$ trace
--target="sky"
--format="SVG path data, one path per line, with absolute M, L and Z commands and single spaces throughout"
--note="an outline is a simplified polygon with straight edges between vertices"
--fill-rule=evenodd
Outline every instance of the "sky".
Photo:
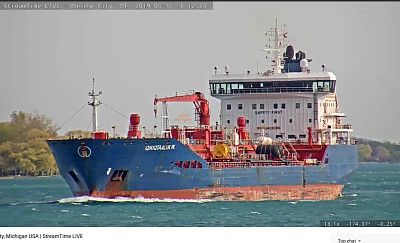
M 104 104 L 99 107 L 99 126 L 110 132 L 115 124 L 117 134 L 126 136 L 131 112 L 141 115 L 141 125 L 152 129 L 155 123 L 160 127 L 162 105 L 158 106 L 157 118 L 154 114 L 153 99 L 177 92 L 192 90 L 203 92 L 210 103 L 212 124 L 219 120 L 219 101 L 209 95 L 208 82 L 215 66 L 222 68 L 228 64 L 232 73 L 241 73 L 246 70 L 257 71 L 257 61 L 260 72 L 268 70 L 265 53 L 260 50 L 268 43 L 264 33 L 274 26 L 276 18 L 280 26 L 285 24 L 288 32 L 287 44 L 294 45 L 295 51 L 302 50 L 313 60 L 310 64 L 311 71 L 320 71 L 322 63 L 337 76 L 337 94 L 341 111 L 348 115 L 343 122 L 352 124 L 355 137 L 386 141 L 400 142 L 400 112 L 397 99 L 400 88 L 400 81 L 397 75 L 399 66 L 400 20 L 400 2 L 214 2 L 213 10 L 129 10 L 123 11 L 91 10 L 4 10 L 0 11 L 0 121 L 9 121 L 12 111 L 35 112 L 45 115 L 61 128 L 58 132 L 61 136 L 72 129 L 91 130 L 91 107 L 86 105 L 90 98 L 87 93 L 92 90 L 92 78 L 96 79 L 96 89 L 103 92 L 100 98 Z M 192 103 L 168 103 L 170 121 L 184 114 L 194 119 L 194 107 Z M 189 122 L 179 125 L 195 125 Z M 79 113 L 73 116 L 82 107 Z

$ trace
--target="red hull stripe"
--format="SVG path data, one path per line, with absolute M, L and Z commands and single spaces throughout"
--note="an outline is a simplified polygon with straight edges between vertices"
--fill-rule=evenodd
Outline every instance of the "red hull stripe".
M 89 196 L 106 198 L 125 197 L 136 198 L 141 197 L 146 198 L 169 199 L 208 199 L 222 201 L 253 201 L 276 200 L 333 200 L 339 196 L 344 186 L 342 185 L 320 184 L 308 185 L 304 186 L 300 185 L 263 186 L 245 187 L 228 187 L 204 188 L 180 190 L 127 191 L 95 191 Z

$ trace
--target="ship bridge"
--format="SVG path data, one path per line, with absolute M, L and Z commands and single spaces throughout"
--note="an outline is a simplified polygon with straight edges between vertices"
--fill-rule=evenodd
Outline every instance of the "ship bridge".
M 319 135 L 319 143 L 325 143 L 334 144 L 338 141 L 343 142 L 342 134 L 349 138 L 349 133 L 353 130 L 347 125 L 341 123 L 340 118 L 345 117 L 344 113 L 340 112 L 336 94 L 336 76 L 331 72 L 301 72 L 275 73 L 268 72 L 252 74 L 248 72 L 244 74 L 232 74 L 228 71 L 224 74 L 214 74 L 209 80 L 210 95 L 221 100 L 220 124 L 233 132 L 236 126 L 235 121 L 240 117 L 246 117 L 246 123 L 250 137 L 254 139 L 260 136 L 265 136 L 286 141 L 305 141 L 307 137 L 307 127 L 312 127 Z
M 250 74 L 249 72 L 246 74 L 217 74 L 212 76 L 209 81 L 209 86 L 211 95 L 219 99 L 224 99 L 225 97 L 239 94 L 259 94 L 282 93 L 335 93 L 336 77 L 332 72 L 324 72 L 310 73 L 306 72 L 294 73 L 287 73 L 271 74 L 267 72 L 260 74 Z

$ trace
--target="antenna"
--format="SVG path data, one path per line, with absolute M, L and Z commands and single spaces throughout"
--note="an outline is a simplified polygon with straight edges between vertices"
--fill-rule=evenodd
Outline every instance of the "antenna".
M 87 104 L 93 107 L 93 132 L 96 133 L 97 131 L 97 126 L 98 128 L 97 121 L 98 121 L 97 116 L 97 108 L 101 103 L 96 97 L 101 95 L 102 93 L 102 91 L 98 91 L 100 92 L 96 94 L 95 89 L 95 80 L 93 77 L 93 87 L 92 91 L 87 94 L 92 97 L 92 100 Z
M 257 59 L 257 74 L 259 74 L 259 64 Z
M 271 60 L 271 65 L 270 65 L 272 68 L 274 73 L 280 73 L 283 68 L 282 64 L 284 49 L 286 47 L 284 43 L 285 38 L 287 38 L 287 32 L 285 31 L 286 25 L 283 26 L 283 29 L 281 26 L 281 30 L 278 30 L 278 22 L 276 18 L 275 21 L 275 28 L 270 28 L 272 29 L 265 34 L 268 36 L 272 36 L 272 41 L 269 39 L 269 44 L 265 46 L 269 47 L 266 49 L 262 49 L 262 51 L 268 51 L 269 53 L 270 54 L 266 57 Z M 274 42 L 273 44 L 273 48 L 269 48 L 272 46 L 270 42 Z

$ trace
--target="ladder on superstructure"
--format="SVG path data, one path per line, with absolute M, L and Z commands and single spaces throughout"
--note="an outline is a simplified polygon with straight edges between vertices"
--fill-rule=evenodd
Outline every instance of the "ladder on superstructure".
M 288 158 L 292 158 L 294 161 L 298 161 L 299 155 L 296 150 L 290 142 L 288 142 L 293 152 L 294 153 L 290 153 L 289 149 L 288 149 L 284 143 L 283 141 L 282 143 L 281 143 L 283 147 L 285 152 L 287 153 L 288 157 Z

